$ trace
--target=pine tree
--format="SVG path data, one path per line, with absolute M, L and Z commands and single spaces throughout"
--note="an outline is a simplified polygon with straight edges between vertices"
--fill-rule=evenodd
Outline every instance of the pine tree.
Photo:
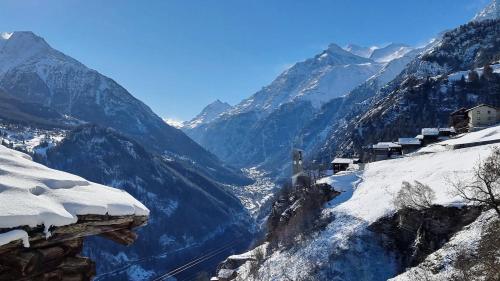
M 470 70 L 468 74 L 468 78 L 469 82 L 473 87 L 478 86 L 479 82 L 479 77 L 478 73 L 474 70 Z
M 491 80 L 492 79 L 494 74 L 493 75 L 493 70 L 491 66 L 488 64 L 486 64 L 483 69 L 483 78 L 487 80 Z

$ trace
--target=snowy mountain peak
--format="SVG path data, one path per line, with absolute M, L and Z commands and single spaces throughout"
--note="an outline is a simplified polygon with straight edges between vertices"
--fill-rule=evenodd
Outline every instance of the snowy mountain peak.
M 371 62 L 369 59 L 362 57 L 345 50 L 335 43 L 331 43 L 328 48 L 315 57 L 320 61 L 325 61 L 329 64 L 332 65 L 355 64 Z
M 368 47 L 360 46 L 356 44 L 348 44 L 344 49 L 349 52 L 356 55 L 366 58 L 369 58 L 373 52 L 375 50 L 379 48 L 376 46 Z
M 35 58 L 37 58 L 52 54 L 59 58 L 62 54 L 51 48 L 49 44 L 42 38 L 29 31 L 16 31 L 14 32 L 2 32 L 0 38 L 0 61 L 2 62 L 0 65 L 0 73 L 5 72 L 12 68 L 23 64 L 27 64 Z
M 1 32 L 0 35 L 0 39 L 7 40 L 10 38 L 13 33 L 11 32 Z
M 212 121 L 218 117 L 218 116 L 232 108 L 230 104 L 221 101 L 218 99 L 211 103 L 204 108 L 198 115 L 188 122 L 184 123 L 182 127 L 194 128 L 202 124 L 208 123 Z
M 43 38 L 38 36 L 32 32 L 30 31 L 17 31 L 13 32 L 2 32 L 1 34 L 1 38 L 6 41 L 7 41 L 14 46 L 17 46 L 22 47 L 28 45 L 34 45 L 40 47 L 50 48 L 50 47 Z
M 378 62 L 385 63 L 389 62 L 390 61 L 401 57 L 413 49 L 409 46 L 405 44 L 399 43 L 390 43 L 390 44 L 384 47 L 375 49 L 370 56 L 371 59 Z
M 492 0 L 490 4 L 487 6 L 473 18 L 473 21 L 479 21 L 486 20 L 491 19 L 489 20 L 495 19 L 499 19 L 500 17 L 500 2 L 497 0 Z
M 345 50 L 340 47 L 340 46 L 334 43 L 330 43 L 327 49 L 327 50 L 329 53 L 336 54 L 345 54 L 346 52 Z

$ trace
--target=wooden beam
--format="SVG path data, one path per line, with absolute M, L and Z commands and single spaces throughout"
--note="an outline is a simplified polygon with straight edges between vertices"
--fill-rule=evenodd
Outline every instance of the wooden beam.
M 114 231 L 110 232 L 106 232 L 99 235 L 104 237 L 120 244 L 128 246 L 134 243 L 138 236 L 136 233 L 130 230 L 126 229 L 125 229 Z

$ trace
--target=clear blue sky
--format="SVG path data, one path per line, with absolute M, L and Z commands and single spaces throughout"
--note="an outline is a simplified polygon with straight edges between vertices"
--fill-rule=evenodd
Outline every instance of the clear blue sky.
M 454 27 L 469 20 L 477 11 L 487 4 L 487 0 L 310 0 L 293 0 L 285 1 L 265 0 L 135 1 L 87 0 L 83 1 L 61 0 L 34 1 L 2 0 L 0 4 L 0 25 L 3 31 L 30 30 L 45 38 L 49 44 L 117 81 L 161 116 L 186 120 L 198 113 L 204 106 L 217 98 L 235 104 L 264 86 L 289 65 L 314 55 L 332 42 L 344 45 L 351 42 L 363 45 L 379 45 L 391 42 L 421 44 L 442 30 Z

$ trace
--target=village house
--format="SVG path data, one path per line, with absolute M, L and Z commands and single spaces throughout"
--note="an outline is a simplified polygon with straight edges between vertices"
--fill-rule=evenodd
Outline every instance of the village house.
M 397 157 L 401 155 L 402 155 L 402 148 L 399 144 L 391 142 L 380 142 L 371 146 L 371 161 L 377 161 L 389 159 Z
M 466 110 L 468 117 L 468 123 L 469 131 L 474 131 L 478 130 L 494 125 L 500 121 L 500 114 L 497 108 L 489 105 L 483 104 L 474 107 Z
M 416 138 L 421 140 L 422 146 L 426 146 L 427 145 L 438 141 L 439 137 L 439 129 L 437 128 L 423 128 L 420 135 L 416 136 Z
M 439 128 L 439 135 L 440 139 L 452 137 L 452 136 L 456 135 L 456 131 L 455 128 L 451 127 L 447 127 L 449 128 Z
M 467 111 L 467 109 L 463 107 L 455 111 L 450 114 L 450 121 L 449 125 L 454 128 L 456 133 L 464 133 L 468 132 L 469 128 L 469 117 Z
M 352 164 L 356 164 L 359 163 L 359 159 L 355 158 L 336 158 L 331 162 L 333 171 L 334 174 L 339 172 L 342 171 L 346 171 Z
M 414 152 L 420 148 L 422 146 L 421 141 L 420 139 L 416 138 L 399 138 L 398 140 L 398 144 L 401 145 L 402 154 L 407 154 L 413 152 Z

